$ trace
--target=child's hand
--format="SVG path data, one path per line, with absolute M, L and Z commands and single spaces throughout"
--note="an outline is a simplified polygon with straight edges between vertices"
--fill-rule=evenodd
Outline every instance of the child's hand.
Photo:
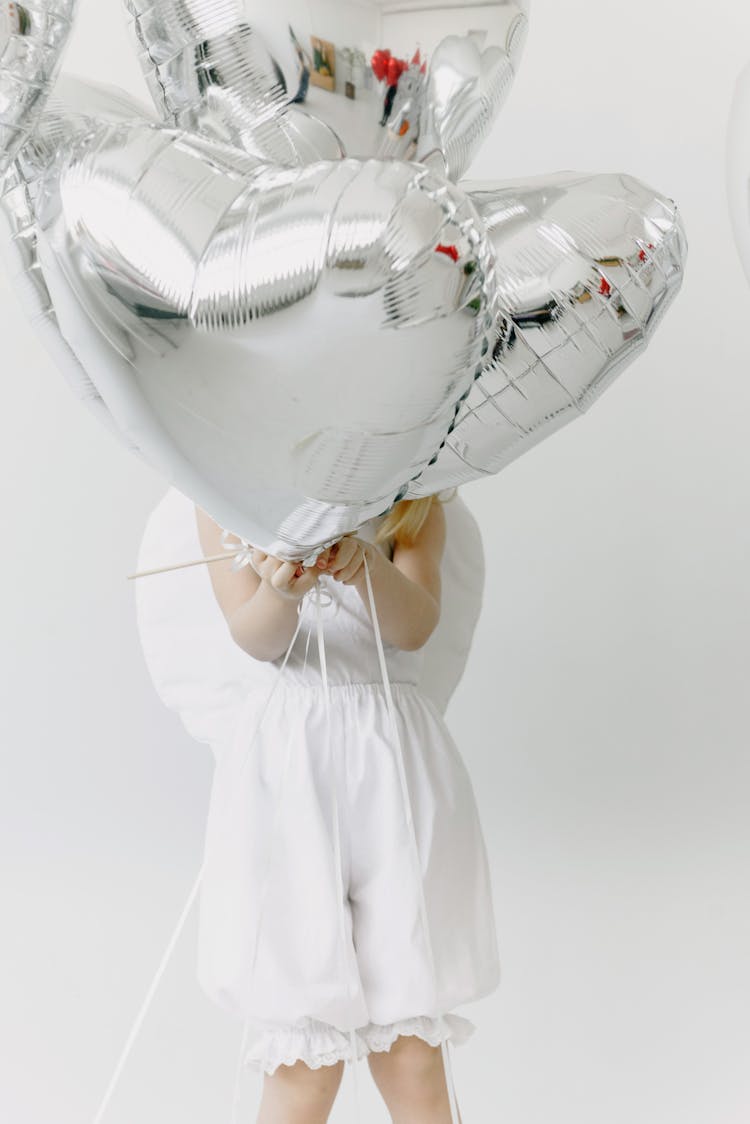
M 364 560 L 366 556 L 370 573 L 372 571 L 376 549 L 373 544 L 359 538 L 352 534 L 344 536 L 328 550 L 329 557 L 326 565 L 321 565 L 320 558 L 316 563 L 320 570 L 331 574 L 336 580 L 348 585 L 355 584 L 364 578 Z
M 257 548 L 253 548 L 250 557 L 253 568 L 263 581 L 283 597 L 293 600 L 300 600 L 315 584 L 323 567 L 318 565 L 317 562 L 328 563 L 331 548 L 322 551 L 314 566 L 304 567 L 301 563 L 286 561 L 265 553 Z

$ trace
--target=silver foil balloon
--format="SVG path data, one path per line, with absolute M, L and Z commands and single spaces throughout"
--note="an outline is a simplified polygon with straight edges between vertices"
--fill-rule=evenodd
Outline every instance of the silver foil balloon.
M 497 284 L 496 339 L 491 359 L 463 402 L 437 459 L 411 484 L 406 497 L 415 498 L 497 472 L 553 432 L 584 413 L 647 344 L 681 284 L 687 247 L 684 230 L 673 201 L 627 175 L 585 175 L 568 172 L 524 182 L 489 185 L 463 183 L 487 228 L 496 259 Z
M 0 0 L 0 178 L 9 169 L 15 157 L 33 131 L 57 73 L 62 52 L 72 27 L 76 0 L 26 0 L 22 3 Z
M 290 165 L 343 156 L 416 159 L 435 158 L 437 166 L 454 181 L 464 171 L 510 90 L 526 35 L 527 19 L 525 0 L 490 0 L 478 9 L 470 0 L 456 0 L 455 4 L 396 9 L 349 0 L 333 5 L 307 0 L 288 0 L 278 6 L 240 0 L 126 0 L 139 46 L 140 61 L 155 104 L 166 122 L 219 137 L 275 163 Z M 389 119 L 381 124 L 389 81 L 374 79 L 368 55 L 383 45 L 412 65 L 400 76 Z M 312 59 L 304 57 L 313 36 L 325 43 L 329 88 L 316 86 Z M 368 44 L 356 73 L 351 65 L 351 45 Z M 300 68 L 309 70 L 303 86 L 300 82 Z M 482 26 L 468 32 L 468 19 Z M 416 46 L 420 48 L 419 61 L 413 61 Z
M 497 471 L 552 431 L 581 414 L 646 343 L 680 284 L 686 243 L 673 203 L 630 177 L 565 174 L 503 184 L 451 183 L 472 155 L 508 87 L 525 31 L 525 15 L 517 4 L 487 5 L 487 26 L 455 35 L 437 7 L 423 21 L 437 40 L 401 74 L 376 159 L 343 156 L 350 148 L 329 123 L 289 100 L 293 88 L 278 62 L 277 14 L 259 12 L 249 21 L 234 0 L 158 1 L 147 8 L 130 3 L 159 120 L 113 90 L 63 87 L 27 137 L 3 183 L 8 255 L 17 275 L 27 278 L 26 306 L 44 322 L 48 342 L 76 390 L 122 440 L 235 534 L 283 558 L 309 562 L 324 547 L 401 498 L 424 495 Z M 341 103 L 354 144 L 363 144 L 363 105 L 330 91 L 317 92 Z
M 57 78 L 64 46 L 72 29 L 77 0 L 27 0 L 23 3 L 0 0 L 0 227 L 4 228 L 1 241 L 4 263 L 14 289 L 38 334 L 54 357 L 73 391 L 128 448 L 134 448 L 113 420 L 96 387 L 59 331 L 54 308 L 39 264 L 37 251 L 38 231 L 34 206 L 39 178 L 69 137 L 93 114 L 109 119 L 137 116 L 154 117 L 147 106 L 138 106 L 119 89 L 85 83 L 70 77 Z M 41 118 L 54 87 L 53 114 Z
M 13 289 L 41 341 L 52 356 L 74 394 L 130 452 L 140 453 L 139 448 L 113 418 L 98 389 L 62 333 L 39 259 L 39 230 L 36 211 L 42 179 L 61 151 L 75 138 L 91 130 L 97 120 L 153 120 L 153 110 L 129 97 L 116 87 L 89 83 L 68 75 L 58 77 L 46 114 L 38 114 L 33 134 L 26 142 L 17 160 L 0 181 L 0 252 Z
M 446 175 L 455 181 L 464 173 L 490 128 L 512 85 L 526 38 L 528 23 L 524 10 L 517 4 L 506 4 L 495 11 L 494 35 L 450 35 L 439 42 L 429 64 L 420 111 L 419 135 L 415 158 L 421 161 L 440 153 Z M 490 45 L 481 45 L 486 37 Z
M 321 158 L 337 159 L 344 155 L 338 136 L 322 121 L 289 102 L 281 70 L 255 27 L 248 23 L 246 7 L 242 0 L 230 0 L 219 4 L 212 0 L 195 0 L 187 5 L 184 0 L 126 0 L 126 7 L 132 16 L 142 69 L 155 104 L 164 122 L 232 143 L 257 156 L 277 164 L 295 166 Z
M 39 259 L 63 335 L 87 370 L 118 424 L 141 453 L 205 506 L 224 527 L 281 557 L 302 558 L 389 507 L 432 456 L 481 366 L 494 331 L 495 276 L 485 231 L 465 193 L 417 163 L 345 160 L 283 170 L 197 136 L 145 124 L 106 125 L 66 146 L 65 157 L 51 166 L 38 197 Z

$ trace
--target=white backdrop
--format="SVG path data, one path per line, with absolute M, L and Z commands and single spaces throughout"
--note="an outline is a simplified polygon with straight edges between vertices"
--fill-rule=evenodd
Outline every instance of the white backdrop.
M 528 48 L 516 87 L 471 176 L 502 179 L 561 169 L 628 171 L 678 199 L 691 246 L 686 285 L 650 348 L 590 412 L 496 477 L 462 489 L 484 531 L 488 572 L 486 605 L 468 672 L 447 716 L 474 779 L 492 864 L 503 978 L 495 995 L 463 1010 L 479 1027 L 471 1043 L 453 1053 L 464 1124 L 746 1124 L 750 1110 L 748 740 L 747 665 L 750 448 L 745 430 L 750 398 L 746 353 L 750 295 L 731 242 L 722 178 L 725 123 L 735 77 L 750 55 L 750 6 L 725 0 L 695 6 L 682 0 L 534 0 Z M 0 443 L 3 523 L 0 847 L 0 1115 L 16 1124 L 89 1122 L 199 865 L 212 764 L 209 747 L 192 742 L 154 694 L 138 646 L 130 581 L 142 527 L 166 483 L 124 451 L 71 395 L 0 279 L 3 405 Z M 193 975 L 196 927 L 193 914 L 107 1117 L 107 1124 L 226 1121 L 240 1028 L 199 993 Z M 66 69 L 144 91 L 117 0 L 85 0 Z M 362 1065 L 369 1124 L 388 1119 Z M 251 1076 L 244 1085 L 242 1120 L 252 1121 L 261 1084 Z M 354 1093 L 348 1074 L 331 1120 L 350 1120 Z

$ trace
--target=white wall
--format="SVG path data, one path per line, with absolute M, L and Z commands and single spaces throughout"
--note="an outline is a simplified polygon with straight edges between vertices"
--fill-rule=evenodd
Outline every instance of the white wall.
M 366 51 L 375 49 L 380 21 L 380 11 L 376 4 L 368 3 L 364 0 L 355 4 L 345 0 L 285 0 L 283 20 L 279 18 L 277 5 L 255 5 L 256 11 L 248 4 L 254 24 L 286 72 L 290 89 L 294 87 L 294 79 L 297 74 L 297 60 L 290 44 L 287 25 L 291 23 L 299 42 L 310 52 L 310 34 L 332 41 L 337 47 L 358 47 Z
M 424 12 L 418 3 L 407 2 L 403 4 L 396 2 L 392 6 L 384 5 L 382 20 L 382 43 L 398 57 L 410 58 L 418 45 L 423 55 L 429 57 L 439 42 L 448 35 L 465 35 L 471 30 L 483 31 L 490 36 L 485 42 L 503 43 L 509 22 L 513 15 L 513 8 L 502 6 L 464 4 L 459 6 L 436 5 L 436 10 Z
M 498 993 L 464 1011 L 480 1028 L 471 1044 L 453 1055 L 465 1124 L 745 1124 L 750 1101 L 748 1058 L 748 830 L 747 593 L 750 382 L 746 354 L 750 295 L 731 243 L 722 181 L 724 128 L 734 79 L 750 54 L 750 8 L 727 0 L 707 6 L 655 0 L 535 0 L 525 60 L 513 94 L 471 175 L 499 179 L 567 168 L 631 172 L 679 200 L 692 244 L 686 284 L 650 348 L 590 412 L 498 476 L 463 489 L 484 530 L 489 585 L 477 642 L 449 719 L 474 779 L 491 857 L 504 976 Z M 0 335 L 3 352 L 2 471 L 3 549 L 0 833 L 3 913 L 0 928 L 0 1110 L 17 1124 L 90 1120 L 198 867 L 211 771 L 210 751 L 191 741 L 154 695 L 138 647 L 130 582 L 141 530 L 165 483 L 117 446 L 70 394 L 0 281 Z M 238 1030 L 204 1000 L 193 983 L 194 915 L 106 1122 L 228 1120 Z M 143 91 L 115 0 L 84 0 L 68 68 Z M 348 1077 L 332 1120 L 351 1119 L 352 1088 Z M 387 1119 L 363 1071 L 369 1121 Z M 250 1122 L 259 1087 L 248 1082 L 242 1119 Z

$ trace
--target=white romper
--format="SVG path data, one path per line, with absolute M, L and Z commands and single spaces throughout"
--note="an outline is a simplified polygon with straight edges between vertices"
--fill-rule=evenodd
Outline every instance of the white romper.
M 435 1046 L 447 1036 L 453 1044 L 465 1042 L 476 1026 L 452 1009 L 491 993 L 499 985 L 500 971 L 488 860 L 470 775 L 438 707 L 418 686 L 426 650 L 404 651 L 384 643 L 412 817 L 409 825 L 372 623 L 357 590 L 322 573 L 318 581 L 329 603 L 317 607 L 308 595 L 301 604 L 302 625 L 287 661 L 257 661 L 239 652 L 253 672 L 224 738 L 213 738 L 216 761 L 205 834 L 204 867 L 200 891 L 197 977 L 206 995 L 246 1023 L 244 1065 L 267 1072 L 300 1059 L 315 1067 L 351 1057 L 350 1031 L 354 1028 L 359 1058 L 370 1050 L 387 1050 L 398 1034 L 416 1034 Z M 315 613 L 321 613 L 331 712 L 329 740 Z M 356 534 L 372 542 L 382 516 L 364 525 Z M 422 883 L 421 905 L 412 844 L 416 839 Z M 156 646 L 145 651 L 157 682 Z M 338 815 L 338 868 L 334 814 Z

